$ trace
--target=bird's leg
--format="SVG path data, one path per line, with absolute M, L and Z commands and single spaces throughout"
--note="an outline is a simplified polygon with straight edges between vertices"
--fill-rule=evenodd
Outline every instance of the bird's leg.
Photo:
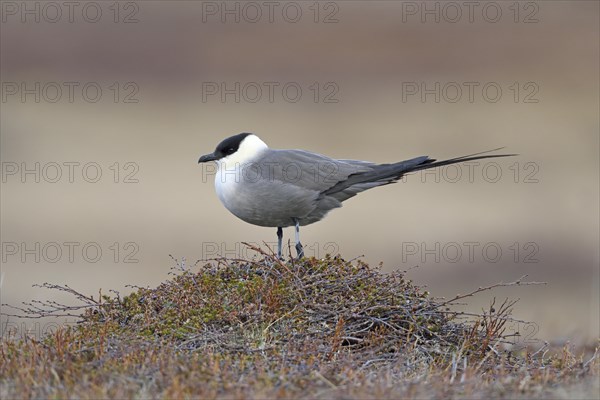
M 278 258 L 281 259 L 282 259 L 282 247 L 283 231 L 282 227 L 278 227 L 277 230 L 278 245 L 277 250 Z
M 304 256 L 304 252 L 303 247 L 300 241 L 299 229 L 300 227 L 299 221 L 297 218 L 293 218 L 293 220 L 295 224 L 295 237 L 296 243 L 295 247 L 297 252 L 297 258 L 300 259 Z

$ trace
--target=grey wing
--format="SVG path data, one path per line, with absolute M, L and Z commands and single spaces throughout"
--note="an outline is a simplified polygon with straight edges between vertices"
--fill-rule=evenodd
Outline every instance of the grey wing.
M 341 202 L 353 196 L 359 192 L 381 184 L 363 184 L 338 191 L 334 194 L 328 195 L 323 194 L 355 175 L 367 174 L 372 172 L 376 165 L 367 161 L 339 160 L 333 159 L 322 155 L 301 150 L 270 150 L 259 161 L 263 175 L 268 171 L 271 179 L 282 184 L 274 185 L 274 190 L 284 190 L 287 198 L 294 197 L 294 193 L 299 194 L 297 200 L 302 206 L 303 212 L 298 212 L 294 215 L 299 218 L 301 225 L 307 225 L 320 220 L 332 209 L 341 207 Z
M 395 182 L 405 173 L 419 165 L 433 161 L 426 156 L 420 157 L 392 164 L 378 164 L 359 160 L 333 159 L 326 156 L 301 150 L 273 150 L 269 149 L 258 162 L 263 177 L 314 192 L 317 199 L 324 200 L 328 198 L 336 202 L 342 202 L 365 190 Z
M 363 161 L 341 160 L 332 159 L 326 156 L 301 150 L 269 150 L 259 161 L 262 176 L 287 184 L 300 187 L 320 194 L 326 191 L 355 174 L 370 172 L 375 164 Z
M 256 160 L 253 167 L 259 171 L 263 181 L 278 183 L 269 187 L 263 185 L 263 190 L 270 192 L 270 197 L 285 198 L 287 205 L 286 213 L 290 208 L 290 204 L 295 204 L 293 215 L 282 215 L 277 219 L 279 226 L 288 226 L 292 216 L 299 218 L 301 225 L 308 225 L 321 219 L 332 209 L 341 207 L 342 202 L 365 190 L 375 187 L 392 183 L 400 177 L 404 171 L 411 170 L 415 166 L 428 161 L 428 157 L 422 157 L 393 164 L 375 164 L 367 161 L 351 160 L 337 160 L 322 155 L 301 150 L 268 150 L 260 159 Z M 269 213 L 274 214 L 275 206 Z M 274 197 L 276 192 L 281 194 Z
M 399 179 L 406 173 L 410 172 L 416 167 L 428 164 L 435 161 L 426 156 L 422 156 L 392 164 L 370 164 L 368 171 L 361 172 L 350 175 L 347 179 L 340 181 L 326 190 L 322 192 L 322 196 L 334 197 L 341 202 L 350 198 L 363 191 L 376 187 L 393 183 Z M 344 160 L 342 161 L 353 163 L 364 163 L 361 161 Z

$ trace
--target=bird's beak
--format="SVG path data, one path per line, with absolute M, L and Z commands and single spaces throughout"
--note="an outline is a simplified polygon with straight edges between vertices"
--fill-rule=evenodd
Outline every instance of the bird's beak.
M 202 156 L 199 158 L 198 163 L 202 163 L 212 161 L 218 160 L 218 158 L 214 153 L 210 153 Z

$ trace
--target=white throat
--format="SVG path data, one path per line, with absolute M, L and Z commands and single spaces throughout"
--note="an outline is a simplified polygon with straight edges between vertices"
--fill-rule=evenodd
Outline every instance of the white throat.
M 253 162 L 268 148 L 267 144 L 255 135 L 250 135 L 244 138 L 236 152 L 228 156 L 218 160 L 219 169 L 223 168 L 226 170 L 232 170 L 237 167 L 238 168 L 244 164 Z
M 243 172 L 246 165 L 259 159 L 260 155 L 269 148 L 267 145 L 255 135 L 248 135 L 240 144 L 236 152 L 226 157 L 221 158 L 217 162 L 218 169 L 215 175 L 215 186 L 218 197 L 225 207 L 231 211 L 236 208 L 232 203 L 239 197 L 235 194 L 239 188 L 239 184 L 243 178 Z

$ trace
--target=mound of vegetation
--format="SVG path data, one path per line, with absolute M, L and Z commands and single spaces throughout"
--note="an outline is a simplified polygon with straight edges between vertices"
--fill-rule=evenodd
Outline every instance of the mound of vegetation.
M 287 264 L 272 258 L 259 261 L 225 260 L 204 266 L 197 272 L 185 269 L 172 279 L 153 289 L 141 288 L 123 299 L 104 297 L 102 304 L 87 311 L 83 316 L 83 323 L 90 328 L 100 324 L 113 332 L 133 334 L 143 337 L 162 338 L 172 341 L 181 349 L 196 350 L 209 348 L 214 351 L 229 351 L 245 353 L 275 349 L 292 353 L 311 346 L 314 356 L 330 358 L 343 349 L 366 361 L 375 357 L 392 360 L 400 354 L 415 353 L 430 360 L 450 356 L 460 349 L 466 354 L 486 352 L 487 346 L 502 340 L 502 328 L 508 317 L 510 305 L 505 303 L 496 313 L 485 315 L 474 325 L 456 322 L 457 314 L 450 311 L 448 303 L 435 300 L 399 273 L 384 274 L 360 261 L 351 262 L 329 257 L 321 260 L 311 259 Z
M 480 390 L 478 385 L 517 373 L 521 390 L 542 395 L 544 388 L 531 375 L 550 382 L 559 377 L 578 377 L 599 369 L 595 357 L 585 364 L 572 355 L 544 359 L 544 353 L 513 352 L 501 349 L 509 339 L 504 333 L 514 303 L 506 301 L 496 309 L 493 305 L 480 315 L 470 315 L 450 310 L 458 300 L 497 286 L 532 284 L 519 281 L 482 288 L 447 301 L 434 298 L 407 279 L 402 272 L 386 274 L 359 261 L 346 261 L 338 257 L 313 258 L 285 263 L 262 252 L 263 258 L 255 260 L 219 260 L 197 268 L 187 269 L 178 263 L 174 277 L 155 288 L 137 288 L 124 298 L 117 294 L 96 298 L 83 295 L 66 286 L 43 285 L 50 288 L 71 292 L 82 302 L 82 306 L 63 306 L 52 302 L 27 304 L 22 310 L 29 316 L 72 315 L 74 310 L 81 309 L 78 326 L 57 331 L 42 340 L 2 341 L 0 347 L 0 397 L 132 397 L 213 397 L 221 395 L 265 397 L 324 396 L 384 397 L 399 396 L 448 395 L 448 386 L 463 395 Z M 412 384 L 428 383 L 417 390 Z M 527 375 L 532 383 L 521 384 Z M 460 387 L 446 385 L 461 381 Z M 498 388 L 486 386 L 493 393 Z

